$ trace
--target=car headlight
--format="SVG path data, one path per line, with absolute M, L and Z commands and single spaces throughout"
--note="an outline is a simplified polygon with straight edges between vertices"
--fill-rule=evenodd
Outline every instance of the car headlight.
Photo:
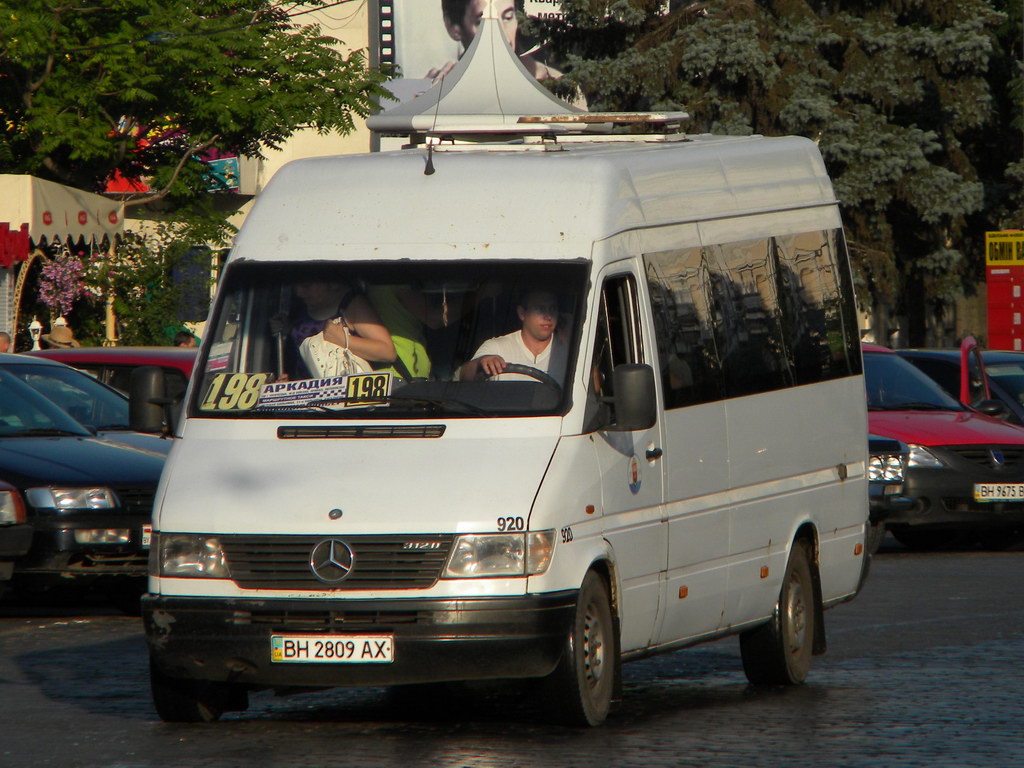
M 222 547 L 218 539 L 214 537 L 189 534 L 173 534 L 161 533 L 155 535 L 156 543 L 152 551 L 157 571 L 155 575 L 180 578 L 230 578 L 230 573 Z
M 0 491 L 0 525 L 10 525 L 25 522 L 26 518 L 25 513 L 24 504 L 19 494 L 15 489 L 8 491 Z
M 908 461 L 908 467 L 940 468 L 946 465 L 928 449 L 921 445 L 909 444 L 910 450 Z
M 509 534 L 468 534 L 457 537 L 443 575 L 447 578 L 500 577 L 530 576 L 543 573 L 550 565 L 554 544 L 554 530 Z
M 117 497 L 111 489 L 102 487 L 90 488 L 47 488 L 31 488 L 26 491 L 26 496 L 30 505 L 37 509 L 51 509 L 59 511 L 79 511 L 117 508 Z
M 885 454 L 870 457 L 868 465 L 869 482 L 894 483 L 902 483 L 905 478 L 905 466 L 903 457 L 898 454 Z

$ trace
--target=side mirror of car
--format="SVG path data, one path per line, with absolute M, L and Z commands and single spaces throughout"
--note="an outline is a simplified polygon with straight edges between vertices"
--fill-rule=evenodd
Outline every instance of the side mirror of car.
M 129 423 L 132 430 L 145 433 L 163 434 L 166 422 L 166 406 L 170 403 L 166 397 L 163 369 L 156 366 L 140 366 L 132 370 L 129 387 Z
M 615 422 L 606 428 L 611 431 L 636 431 L 650 428 L 656 423 L 657 411 L 657 402 L 653 369 L 649 365 L 637 364 L 623 364 L 615 367 L 613 373 L 614 408 Z
M 987 399 L 979 402 L 975 405 L 975 409 L 986 415 L 1005 420 L 1011 415 L 1009 409 L 1001 400 Z

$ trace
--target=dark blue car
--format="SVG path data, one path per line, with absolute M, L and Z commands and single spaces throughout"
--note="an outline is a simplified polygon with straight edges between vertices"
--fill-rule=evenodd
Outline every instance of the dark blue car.
M 117 578 L 122 586 L 128 581 L 138 588 L 145 583 L 153 500 L 165 457 L 163 452 L 111 440 L 81 424 L 10 370 L 11 356 L 0 355 L 0 481 L 19 493 L 26 522 L 32 527 L 31 545 L 27 552 L 14 560 L 13 577 L 17 585 L 31 588 L 73 583 L 89 584 L 101 579 Z

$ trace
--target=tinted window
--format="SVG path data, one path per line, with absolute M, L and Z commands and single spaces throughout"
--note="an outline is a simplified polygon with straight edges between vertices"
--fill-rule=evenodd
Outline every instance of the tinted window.
M 127 398 L 112 390 L 88 374 L 66 366 L 19 364 L 6 369 L 54 403 L 79 422 L 94 429 L 127 429 L 129 425 L 129 411 Z
M 939 360 L 919 358 L 911 358 L 911 362 L 941 386 L 950 396 L 958 398 L 960 389 L 960 370 L 958 364 Z
M 662 376 L 667 408 L 775 390 L 859 373 L 861 366 L 854 300 L 841 233 L 825 231 L 644 255 L 654 312 Z
M 865 361 L 865 383 L 869 410 L 964 410 L 959 402 L 946 393 L 935 381 L 913 365 L 895 354 L 881 353 L 868 353 L 864 355 Z
M 435 418 L 439 415 L 457 416 L 554 414 L 569 408 L 568 387 L 578 345 L 589 266 L 581 261 L 484 262 L 477 260 L 423 261 L 364 262 L 236 263 L 227 270 L 215 314 L 207 328 L 208 344 L 199 363 L 194 412 L 213 417 L 277 418 L 281 413 L 312 418 Z M 340 335 L 342 327 L 365 351 L 372 332 L 379 352 L 381 335 L 393 344 L 392 358 L 370 357 L 360 362 L 371 369 L 352 376 L 330 373 L 309 353 L 309 341 L 320 339 L 324 356 L 342 357 L 343 343 L 325 341 L 328 330 Z M 515 341 L 527 325 L 551 339 L 545 359 L 530 355 L 537 368 L 527 364 Z M 496 355 L 539 373 L 541 378 L 522 372 L 485 377 L 469 362 Z M 545 371 L 555 380 L 544 382 Z
M 597 332 L 593 355 L 590 392 L 596 403 L 602 403 L 605 410 L 601 423 L 614 422 L 614 404 L 610 399 L 614 397 L 613 372 L 615 367 L 622 364 L 643 362 L 642 339 L 638 322 L 638 302 L 635 281 L 631 275 L 609 278 L 603 285 L 597 321 Z

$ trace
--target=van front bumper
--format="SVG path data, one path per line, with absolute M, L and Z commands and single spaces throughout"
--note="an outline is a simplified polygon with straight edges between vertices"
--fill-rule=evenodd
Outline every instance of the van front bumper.
M 513 678 L 540 677 L 554 671 L 573 621 L 577 592 L 571 591 L 511 598 L 469 598 L 381 600 L 328 599 L 274 600 L 143 596 L 142 615 L 152 659 L 165 674 L 173 677 L 234 682 L 258 688 L 311 688 L 347 685 L 380 685 Z M 292 663 L 271 661 L 271 636 L 277 634 L 337 636 L 352 635 L 392 635 L 395 659 L 390 663 Z

